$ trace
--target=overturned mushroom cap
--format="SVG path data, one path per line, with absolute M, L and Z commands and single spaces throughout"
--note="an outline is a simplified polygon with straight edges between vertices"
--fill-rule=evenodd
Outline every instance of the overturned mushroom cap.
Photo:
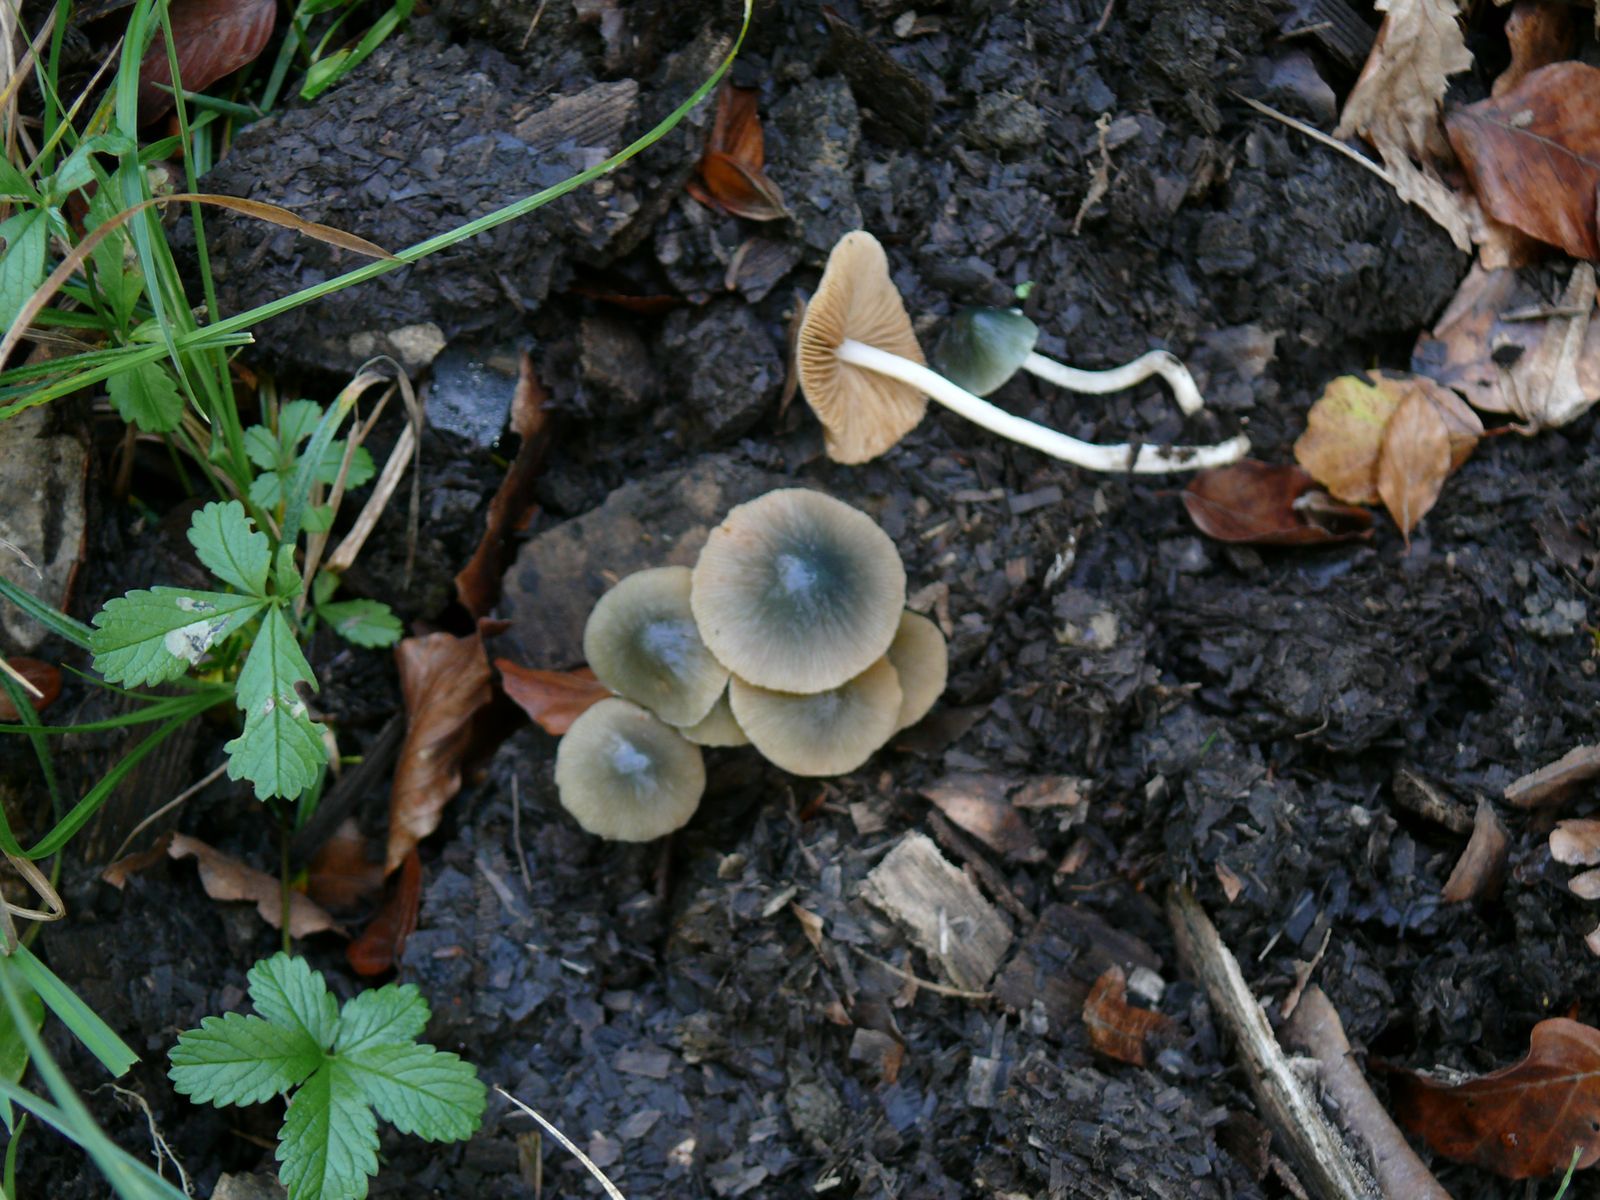
M 945 638 L 937 625 L 926 617 L 907 611 L 902 614 L 896 635 L 887 653 L 888 660 L 897 673 L 903 697 L 895 732 L 910 727 L 926 715 L 945 688 L 948 672 L 948 654 Z
M 691 570 L 685 566 L 647 569 L 627 576 L 597 602 L 584 629 L 584 655 L 597 678 L 616 693 L 648 708 L 669 725 L 692 725 L 704 719 L 724 690 L 729 674 L 706 647 L 698 631 L 690 605 Z
M 859 768 L 894 732 L 901 708 L 901 690 L 893 666 L 885 659 L 879 659 L 857 676 L 837 688 L 805 695 L 763 689 L 735 676 L 730 683 L 731 710 L 757 751 L 777 766 L 799 776 L 821 776 L 841 774 Z
M 857 675 L 886 652 L 896 632 L 905 597 L 905 574 L 893 541 L 864 513 L 821 493 L 804 489 L 779 489 L 733 509 L 710 535 L 692 574 L 691 606 L 701 635 L 714 656 L 737 676 L 764 688 L 809 694 L 835 687 Z
M 946 378 L 978 396 L 986 396 L 1009 380 L 1021 367 L 1033 350 L 1038 338 L 1038 327 L 1017 309 L 969 308 L 957 314 L 946 327 L 935 354 L 937 368 Z
M 683 826 L 695 812 L 705 787 L 705 772 L 700 750 L 642 708 L 624 699 L 605 699 L 578 716 L 558 745 L 555 775 L 561 803 L 588 833 L 613 840 L 639 842 L 654 840 Z
M 927 397 L 916 387 L 838 359 L 837 351 L 846 338 L 875 347 L 920 364 L 925 361 L 900 295 L 891 280 L 883 247 L 872 234 L 860 230 L 848 233 L 834 246 L 817 290 L 806 309 L 797 344 L 797 369 L 806 400 L 824 427 L 828 458 L 841 463 L 864 463 L 889 449 L 921 421 L 926 409 Z
M 694 725 L 679 728 L 679 732 L 690 742 L 707 747 L 737 747 L 749 744 L 749 739 L 734 718 L 727 692 L 725 690 L 706 717 Z

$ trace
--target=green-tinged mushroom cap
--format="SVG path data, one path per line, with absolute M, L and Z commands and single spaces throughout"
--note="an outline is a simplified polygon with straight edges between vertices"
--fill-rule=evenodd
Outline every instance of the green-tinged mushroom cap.
M 804 489 L 781 489 L 734 508 L 710 535 L 693 572 L 691 606 L 702 637 L 714 656 L 737 676 L 765 688 L 802 694 L 834 688 L 860 673 L 886 652 L 896 632 L 905 596 L 905 573 L 893 541 L 866 514 L 821 493 Z
M 683 826 L 695 812 L 706 785 L 701 751 L 648 712 L 625 699 L 605 699 L 578 716 L 558 745 L 555 774 L 561 803 L 588 833 L 613 840 L 639 842 L 654 840 Z
M 902 694 L 894 669 L 885 657 L 839 687 L 812 694 L 797 694 L 764 689 L 735 676 L 730 683 L 730 700 L 734 716 L 759 753 L 784 770 L 803 776 L 839 775 L 858 768 L 894 733 L 901 709 Z
M 584 655 L 597 678 L 614 692 L 649 709 L 669 725 L 689 726 L 705 718 L 724 690 L 729 674 L 702 642 L 690 605 L 691 570 L 685 566 L 646 569 L 626 577 L 597 601 L 584 629 Z
M 903 697 L 895 732 L 909 727 L 922 719 L 944 691 L 948 674 L 948 653 L 945 638 L 937 625 L 926 617 L 907 611 L 902 614 L 897 634 L 887 653 L 888 660 L 897 673 Z
M 1007 382 L 1023 365 L 1037 342 L 1039 328 L 1017 309 L 969 308 L 957 314 L 948 324 L 937 348 L 934 365 L 948 379 L 976 395 L 985 396 Z
M 680 732 L 688 740 L 698 745 L 708 747 L 737 747 L 749 744 L 749 739 L 734 718 L 727 692 L 725 690 L 706 717 L 695 725 L 680 728 Z

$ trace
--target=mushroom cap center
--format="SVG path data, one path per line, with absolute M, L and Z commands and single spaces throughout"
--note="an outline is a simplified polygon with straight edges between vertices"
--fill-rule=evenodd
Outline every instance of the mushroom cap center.
M 692 619 L 664 617 L 646 622 L 638 633 L 638 645 L 641 652 L 674 675 L 686 672 L 694 662 L 696 654 L 701 652 L 702 642 Z

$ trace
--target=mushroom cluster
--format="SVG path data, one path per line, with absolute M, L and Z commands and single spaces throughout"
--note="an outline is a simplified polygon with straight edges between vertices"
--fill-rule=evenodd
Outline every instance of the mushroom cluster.
M 945 688 L 947 665 L 945 638 L 932 621 L 905 610 L 906 575 L 893 541 L 865 514 L 820 492 L 797 488 L 776 490 L 734 508 L 710 535 L 695 566 L 645 569 L 623 579 L 597 603 L 584 629 L 584 652 L 596 677 L 616 694 L 577 717 L 557 750 L 556 777 L 561 803 L 588 832 L 616 840 L 649 841 L 682 826 L 695 811 L 706 781 L 700 747 L 750 745 L 770 761 L 795 775 L 822 776 L 854 771 L 895 733 L 922 719 Z

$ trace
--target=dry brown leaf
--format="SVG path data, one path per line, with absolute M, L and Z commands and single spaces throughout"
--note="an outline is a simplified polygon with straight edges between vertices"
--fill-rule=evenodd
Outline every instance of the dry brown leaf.
M 1442 890 L 1442 899 L 1452 903 L 1493 896 L 1497 893 L 1504 878 L 1511 838 L 1491 802 L 1480 798 L 1471 837 Z
M 1552 859 L 1563 864 L 1589 866 L 1600 865 L 1600 819 L 1585 818 L 1559 821 L 1549 837 L 1549 847 Z
M 1511 63 L 1493 82 L 1491 94 L 1497 97 L 1512 89 L 1527 75 L 1538 68 L 1567 59 L 1571 55 L 1575 40 L 1575 29 L 1569 5 L 1555 0 L 1519 0 L 1507 20 L 1505 30 L 1511 53 Z
M 956 774 L 922 789 L 922 794 L 931 801 L 956 825 L 1008 859 L 1029 864 L 1043 861 L 1046 851 L 1037 841 L 1031 828 L 1006 796 L 1017 781 L 1005 776 L 973 774 Z
M 492 699 L 491 672 L 478 633 L 465 637 L 437 633 L 403 640 L 394 649 L 409 728 L 399 753 L 391 791 L 389 831 L 385 867 L 386 875 L 398 868 L 418 842 L 436 829 L 444 806 L 461 786 L 461 760 L 469 744 L 473 717 Z
M 721 208 L 732 215 L 755 221 L 769 221 L 782 219 L 788 215 L 783 196 L 777 185 L 758 169 L 754 169 L 729 154 L 709 150 L 699 162 L 699 172 L 707 190 Z
M 754 89 L 740 88 L 725 82 L 718 94 L 717 110 L 704 152 L 697 166 L 699 180 L 691 183 L 689 190 L 699 202 L 749 220 L 766 221 L 788 217 L 781 190 L 764 173 L 764 137 L 757 110 L 758 93 Z
M 1083 1018 L 1091 1044 L 1095 1050 L 1119 1061 L 1142 1067 L 1146 1064 L 1146 1039 L 1165 1033 L 1172 1025 L 1170 1018 L 1154 1011 L 1129 1005 L 1126 998 L 1126 975 L 1121 965 L 1113 965 L 1100 975 L 1084 1001 Z
M 368 857 L 368 841 L 353 818 L 346 818 L 312 857 L 307 867 L 306 886 L 308 896 L 319 904 L 332 909 L 350 909 L 371 899 L 382 887 L 384 876 L 383 863 Z
M 1395 1113 L 1406 1128 L 1422 1137 L 1436 1152 L 1454 1160 L 1471 1163 L 1511 1179 L 1542 1177 L 1565 1170 L 1577 1149 L 1580 1171 L 1600 1160 L 1600 1030 L 1563 1018 L 1540 1021 L 1532 1030 L 1529 1053 L 1520 1063 L 1452 1086 L 1408 1072 L 1395 1072 L 1391 1086 Z
M 381 975 L 391 969 L 398 960 L 411 933 L 415 931 L 420 906 L 422 875 L 419 855 L 414 847 L 403 859 L 400 870 L 390 879 L 383 904 L 359 937 L 347 946 L 347 959 L 356 972 L 365 976 Z
M 569 673 L 523 667 L 507 659 L 497 658 L 494 664 L 500 673 L 503 690 L 532 720 L 548 733 L 558 737 L 565 734 L 574 720 L 594 704 L 611 696 L 610 690 L 598 682 L 591 670 L 582 667 Z
M 277 8 L 275 0 L 171 0 L 168 12 L 182 88 L 195 93 L 254 60 L 265 47 L 273 31 Z M 161 116 L 173 106 L 173 96 L 160 86 L 172 84 L 166 40 L 158 33 L 140 69 L 139 100 L 140 122 L 149 122 Z
M 1534 70 L 1504 94 L 1453 111 L 1445 120 L 1446 131 L 1484 209 L 1496 219 L 1580 258 L 1600 258 L 1600 230 L 1596 226 L 1597 191 L 1600 187 L 1600 69 L 1578 62 L 1561 62 Z
M 1294 444 L 1295 459 L 1337 499 L 1352 504 L 1376 504 L 1380 498 L 1377 487 L 1377 465 L 1385 428 L 1408 390 L 1386 376 L 1370 372 L 1368 377 L 1345 375 L 1332 380 L 1307 415 L 1307 430 Z
M 254 903 L 261 918 L 274 928 L 282 928 L 282 893 L 279 880 L 213 848 L 200 840 L 181 834 L 173 834 L 167 848 L 168 855 L 173 859 L 196 858 L 203 890 L 213 899 L 221 901 L 248 901 Z M 324 931 L 345 932 L 329 914 L 305 895 L 291 890 L 289 894 L 289 930 L 291 937 L 297 938 Z
M 1340 504 L 1318 488 L 1312 476 L 1300 467 L 1247 460 L 1198 473 L 1185 490 L 1182 498 L 1191 520 L 1205 535 L 1224 542 L 1287 545 L 1306 545 L 1371 537 L 1372 516 L 1364 509 Z
M 1438 411 L 1426 396 L 1413 391 L 1399 406 L 1386 426 L 1378 463 L 1377 481 L 1379 494 L 1408 545 L 1410 532 L 1436 502 L 1450 469 L 1451 451 L 1449 433 Z

